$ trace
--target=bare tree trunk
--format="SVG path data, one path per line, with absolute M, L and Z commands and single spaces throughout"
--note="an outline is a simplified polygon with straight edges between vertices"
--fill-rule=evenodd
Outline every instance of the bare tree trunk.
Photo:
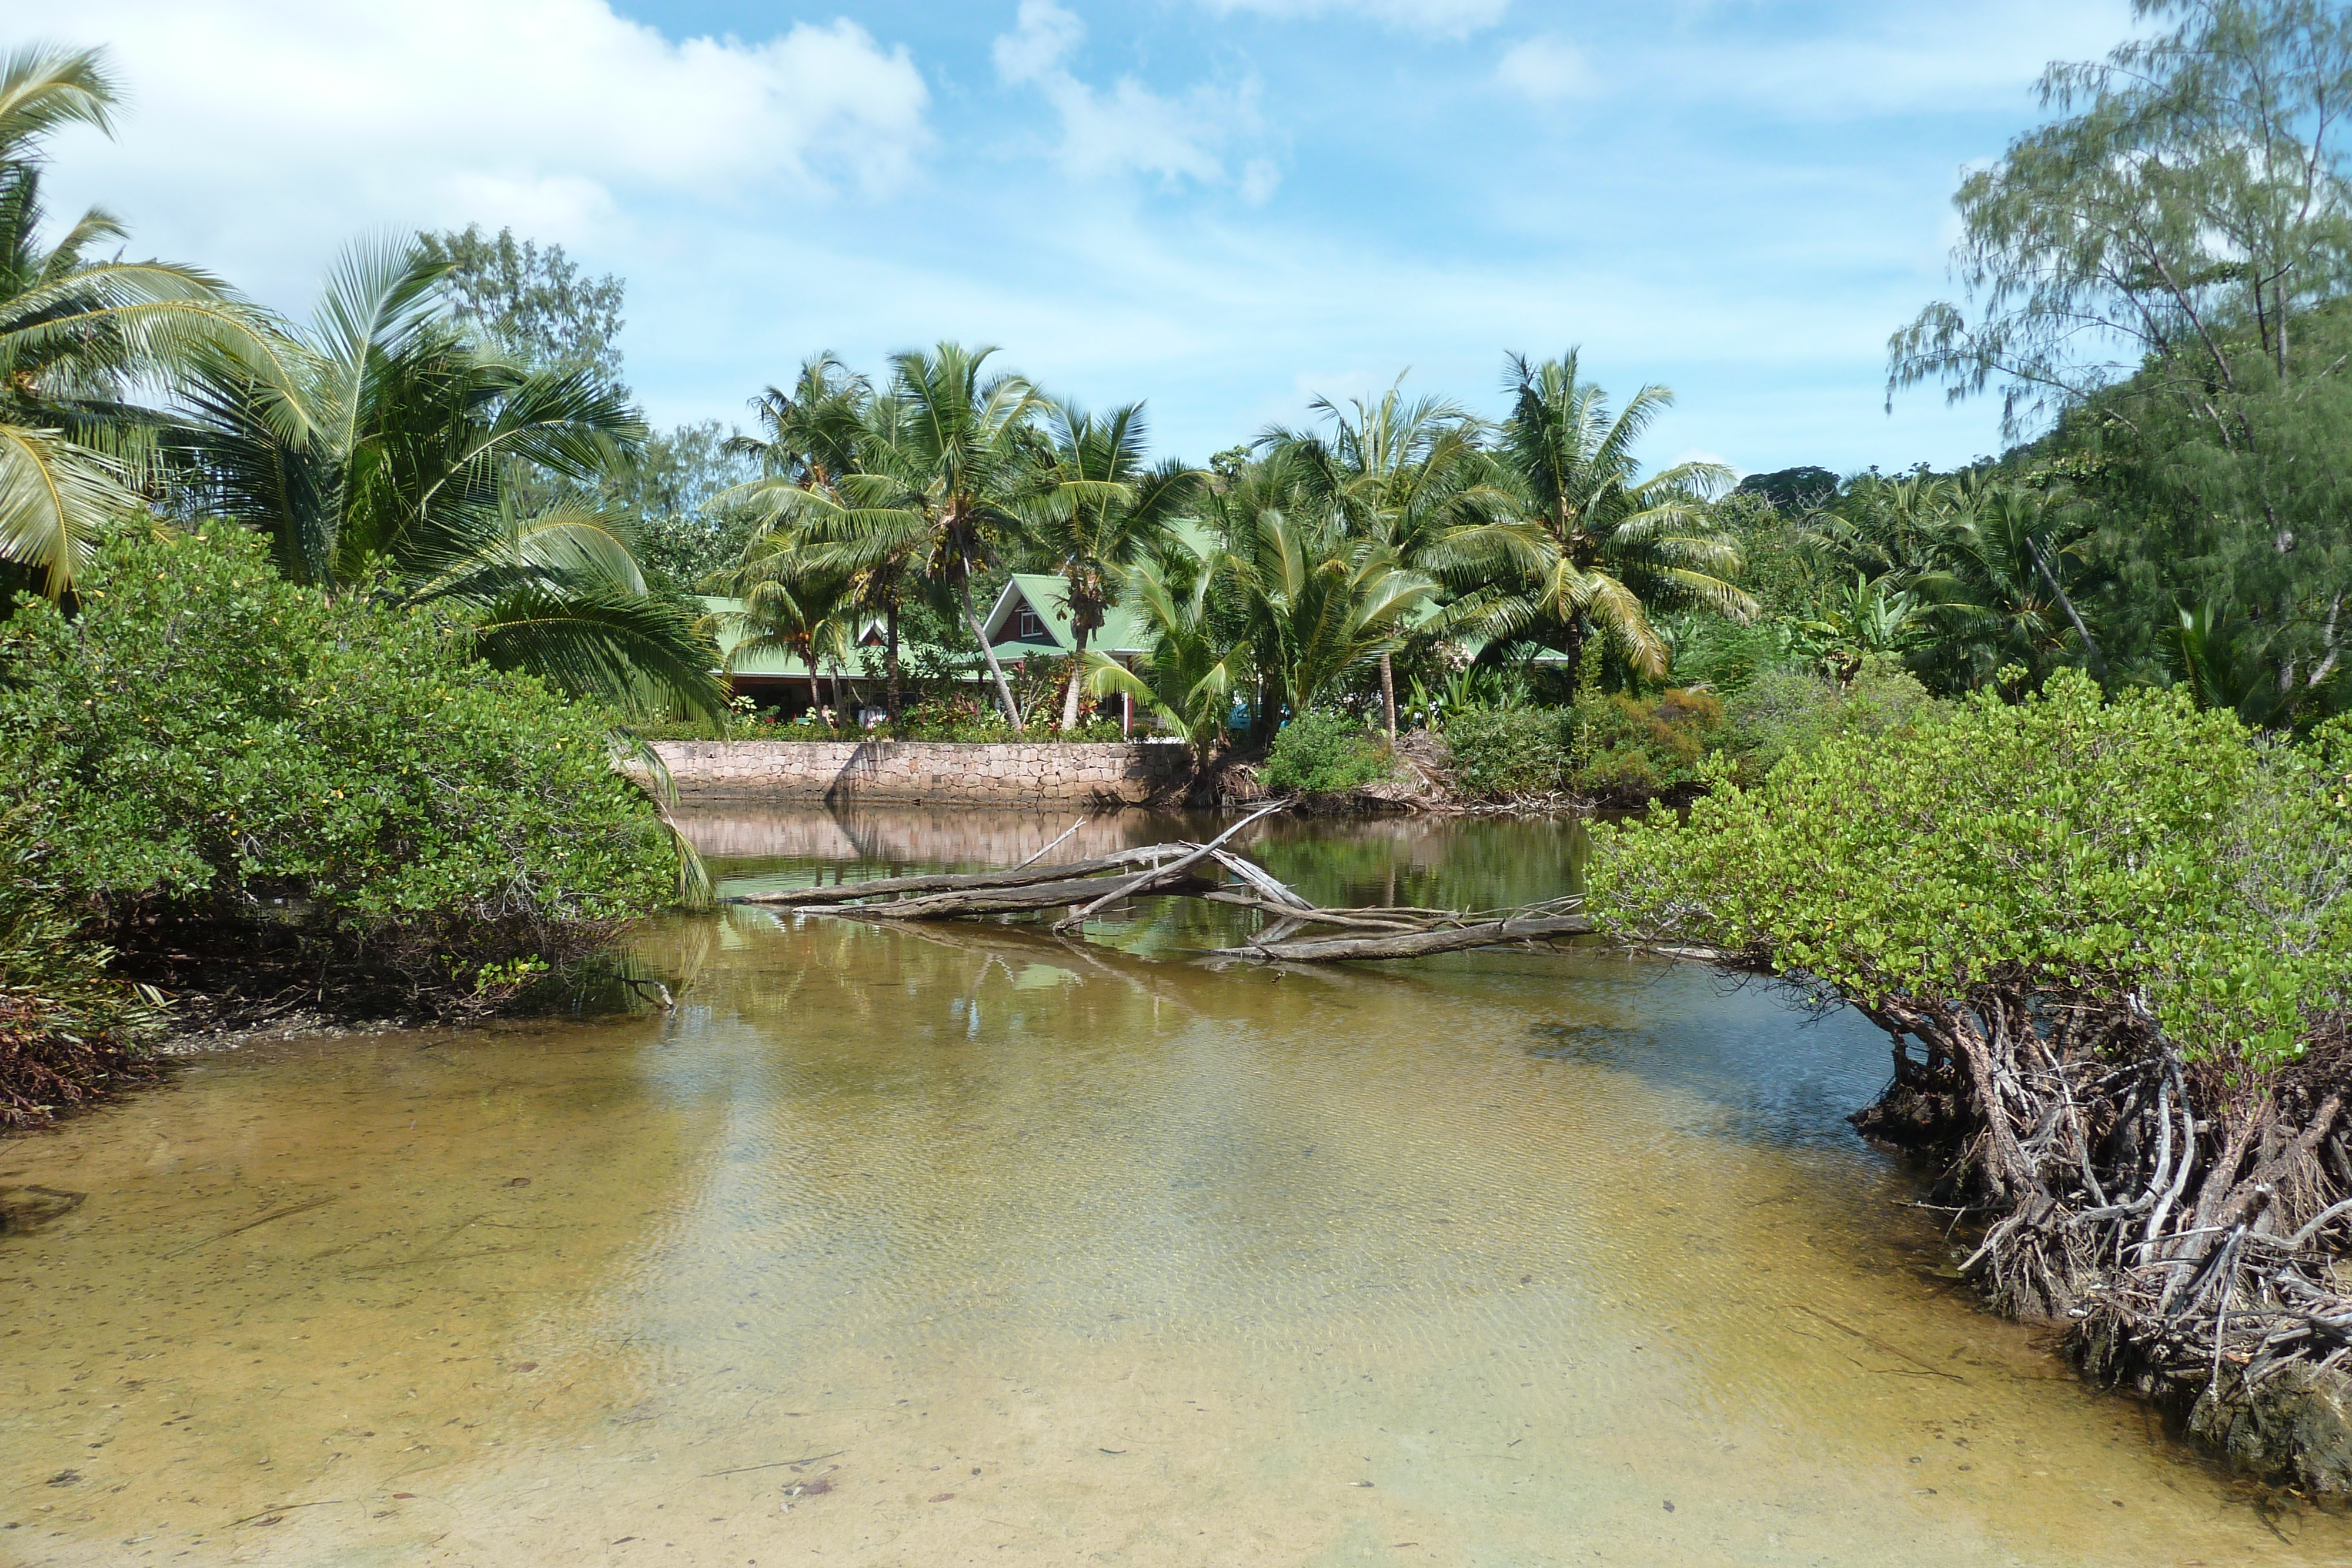
M 1382 652 L 1379 663 L 1383 717 L 1387 738 L 1393 745 L 1397 737 L 1396 707 L 1391 657 L 1388 652 Z
M 1066 732 L 1075 729 L 1077 726 L 1080 697 L 1080 686 L 1085 669 L 1084 656 L 1088 634 L 1086 628 L 1076 629 L 1076 638 L 1068 680 L 1064 697 L 1061 728 Z
M 886 612 L 886 706 L 887 722 L 894 727 L 898 722 L 902 703 L 899 658 L 898 606 L 895 597 L 888 602 Z
M 990 644 L 973 603 L 968 573 L 959 574 L 958 586 L 961 605 L 968 627 L 978 643 L 999 696 L 1003 711 L 1010 724 L 1016 729 L 1022 727 L 1022 716 L 1003 671 Z
M 2059 582 L 2040 544 L 2029 536 L 2026 542 L 2041 574 L 2055 594 L 2068 619 L 2083 641 L 2100 678 L 2105 681 L 2108 674 L 2106 661 L 2070 598 Z

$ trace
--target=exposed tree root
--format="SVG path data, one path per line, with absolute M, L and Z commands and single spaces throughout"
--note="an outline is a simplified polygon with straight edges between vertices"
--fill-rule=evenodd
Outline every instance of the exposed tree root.
M 156 1068 L 117 1031 L 78 1025 L 42 998 L 28 994 L 0 990 L 0 1129 L 43 1125 L 61 1113 L 156 1075 Z
M 1853 1119 L 1864 1133 L 1942 1158 L 1944 1188 L 1983 1228 L 1963 1269 L 2002 1312 L 2066 1324 L 2066 1350 L 2091 1376 L 2135 1389 L 2176 1413 L 2240 1468 L 2324 1494 L 2352 1495 L 2352 1304 L 2336 1273 L 2352 1238 L 2352 1050 L 2342 1018 L 2316 1034 L 2302 1061 L 2260 1076 L 2181 1060 L 2137 1012 L 2088 998 L 2029 1006 L 1997 994 L 1937 1011 L 1891 1003 L 1867 1013 L 1895 1038 L 1895 1079 L 1880 1101 Z

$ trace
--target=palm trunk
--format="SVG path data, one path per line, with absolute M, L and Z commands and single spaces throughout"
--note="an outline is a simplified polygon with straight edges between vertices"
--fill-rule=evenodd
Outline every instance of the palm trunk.
M 2044 580 L 2053 591 L 2069 621 L 2084 643 L 2093 666 L 2094 674 L 2104 682 L 2109 677 L 2105 658 L 2071 599 L 2060 583 L 2039 543 L 2029 536 L 2026 541 L 2030 552 Z
M 898 721 L 902 700 L 899 659 L 898 631 L 898 605 L 894 596 L 886 607 L 886 706 L 887 722 L 894 727 Z
M 1396 707 L 1391 653 L 1384 652 L 1381 654 L 1379 664 L 1383 716 L 1387 738 L 1392 746 L 1397 738 Z
M 1083 626 L 1076 629 L 1076 643 L 1067 685 L 1064 696 L 1061 729 L 1066 732 L 1075 729 L 1078 721 L 1080 685 L 1085 669 L 1084 659 L 1089 631 Z
M 978 643 L 999 696 L 1003 710 L 1010 724 L 1016 729 L 1021 727 L 1022 718 L 1003 671 L 989 643 L 972 601 L 968 573 L 959 575 L 958 585 L 961 605 L 968 627 Z

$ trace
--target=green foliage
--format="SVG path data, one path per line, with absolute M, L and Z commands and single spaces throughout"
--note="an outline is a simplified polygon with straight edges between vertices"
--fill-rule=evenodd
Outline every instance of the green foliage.
M 1797 640 L 1789 623 L 1769 617 L 1744 622 L 1711 614 L 1686 612 L 1664 620 L 1658 629 L 1672 649 L 1667 681 L 1671 685 L 1687 688 L 1703 687 L 1726 695 L 1738 692 L 1763 672 L 1784 666 L 1795 659 Z
M 1262 774 L 1267 789 L 1280 792 L 1320 793 L 1344 790 L 1389 780 L 1394 767 L 1384 742 L 1366 728 L 1361 720 L 1339 710 L 1317 710 L 1294 718 L 1276 735 Z
M 120 539 L 100 553 L 77 619 L 35 603 L 0 628 L 0 770 L 43 877 L 115 918 L 153 907 L 184 917 L 278 925 L 367 948 L 395 966 L 419 967 L 437 949 L 468 964 L 570 951 L 583 939 L 672 900 L 677 862 L 652 801 L 613 767 L 607 716 L 468 657 L 452 629 L 421 610 L 388 611 L 282 581 L 253 536 L 219 525 L 207 533 Z
M 1852 679 L 1843 685 L 1812 674 L 1783 669 L 1765 672 L 1727 700 L 1731 750 L 1738 758 L 1739 778 L 1759 780 L 1785 757 L 1841 735 L 1875 738 L 1930 718 L 1937 709 L 1936 701 L 1916 677 L 1891 658 L 1874 656 L 1864 658 Z
M 1575 781 L 1580 791 L 1602 800 L 1631 805 L 1686 792 L 1704 784 L 1704 761 L 1727 739 L 1722 699 L 1709 692 L 1676 689 L 1651 696 L 1589 691 L 1580 695 L 1574 709 L 1579 747 Z
M 1574 350 L 1559 360 L 1538 362 L 1515 354 L 1508 362 L 1512 411 L 1497 430 L 1492 486 L 1507 499 L 1502 508 L 1528 532 L 1528 547 L 1513 552 L 1518 570 L 1496 578 L 1466 622 L 1498 641 L 1525 640 L 1579 654 L 1589 631 L 1604 634 L 1631 666 L 1651 680 L 1665 674 L 1670 652 L 1649 622 L 1655 610 L 1700 605 L 1740 620 L 1755 614 L 1754 599 L 1729 580 L 1741 565 L 1735 541 L 1717 530 L 1709 501 L 1732 483 L 1729 471 L 1717 464 L 1689 461 L 1644 476 L 1633 451 L 1641 437 L 1673 402 L 1667 388 L 1645 385 L 1613 413 L 1602 388 L 1582 379 Z
M 716 420 L 677 426 L 670 433 L 651 434 L 633 462 L 612 470 L 601 482 L 604 505 L 632 519 L 637 558 L 646 572 L 679 588 L 694 589 L 737 561 L 750 536 L 751 521 L 738 509 L 726 507 L 717 497 L 752 476 L 752 463 L 729 445 L 733 437 Z
M 1145 561 L 1127 573 L 1128 590 L 1152 632 L 1153 648 L 1127 669 L 1097 651 L 1088 652 L 1084 667 L 1087 688 L 1099 698 L 1124 695 L 1141 705 L 1171 734 L 1190 746 L 1202 763 L 1224 737 L 1236 682 L 1248 656 L 1248 647 L 1222 634 L 1213 594 L 1219 576 L 1199 562 L 1187 585 L 1157 564 Z
M 2134 691 L 2108 704 L 2085 674 L 2062 670 L 2039 695 L 2011 706 L 1981 695 L 1934 719 L 1874 737 L 1839 735 L 1786 760 L 1755 789 L 1725 788 L 1692 806 L 1686 822 L 1658 815 L 1638 826 L 1596 830 L 1590 904 L 1610 928 L 1638 941 L 1715 947 L 1872 1008 L 1890 1000 L 1934 1008 L 2027 997 L 2055 1006 L 2073 997 L 2149 1012 L 2183 1049 L 2263 1068 L 2294 1056 L 2316 1021 L 2352 1004 L 2352 740 L 2340 724 L 2306 747 L 2265 740 L 2226 712 L 2200 711 L 2181 694 Z
M 587 371 L 617 386 L 622 375 L 618 341 L 625 287 L 618 277 L 584 277 L 559 244 L 541 246 L 529 238 L 518 240 L 509 227 L 490 237 L 476 224 L 463 229 L 419 235 L 425 255 L 447 267 L 444 286 L 456 299 L 455 315 L 482 329 L 504 350 L 534 369 L 559 372 Z
M 877 396 L 824 355 L 804 369 L 798 398 L 770 391 L 772 442 L 757 443 L 768 476 L 728 495 L 758 520 L 753 548 L 814 557 L 825 570 L 869 581 L 892 603 L 918 585 L 951 607 L 975 640 L 1008 723 L 1021 724 L 1023 715 L 993 651 L 984 643 L 974 580 L 1027 543 L 1038 517 L 1086 488 L 1052 473 L 1034 422 L 1049 405 L 1031 382 L 986 368 L 995 350 L 941 342 L 933 351 L 894 354 L 889 385 Z M 814 432 L 782 412 L 814 402 L 830 411 Z
M 1780 512 L 1799 515 L 1836 498 L 1843 483 L 1839 474 L 1818 466 L 1807 465 L 1747 476 L 1738 482 L 1735 494 L 1758 497 Z
M 195 479 L 183 507 L 227 517 L 268 537 L 282 574 L 331 589 L 379 570 L 379 589 L 406 601 L 466 615 L 479 655 L 640 715 L 719 706 L 725 694 L 710 672 L 716 661 L 689 606 L 650 589 L 633 551 L 628 520 L 569 499 L 533 511 L 514 476 L 527 470 L 583 488 L 635 451 L 646 431 L 623 394 L 586 369 L 530 371 L 469 339 L 453 321 L 438 287 L 448 265 L 416 246 L 354 248 L 337 264 L 312 326 L 277 333 L 266 355 L 209 361 L 186 391 L 191 412 L 174 436 Z
M 1443 733 L 1458 791 L 1471 798 L 1488 800 L 1558 794 L 1570 788 L 1576 759 L 1577 721 L 1571 711 L 1555 708 L 1472 706 L 1446 712 Z
M 1998 389 L 2012 437 L 2056 421 L 2030 460 L 2074 487 L 2096 527 L 2076 551 L 2099 568 L 2086 617 L 2105 652 L 2085 661 L 2121 678 L 2235 686 L 2248 721 L 2312 723 L 2344 700 L 2329 685 L 2352 627 L 2342 613 L 2352 550 L 2345 498 L 2352 493 L 2352 167 L 2338 105 L 2352 71 L 2352 16 L 2325 0 L 2143 0 L 2135 9 L 2151 24 L 2100 62 L 2051 67 L 2043 89 L 2060 117 L 2015 139 L 2000 160 L 1966 176 L 1956 197 L 1962 231 L 1952 267 L 1969 298 L 1931 305 L 1890 341 L 1890 388 L 1941 381 L 1952 398 Z M 2056 625 L 2018 614 L 2007 641 L 2062 644 Z M 2204 619 L 2195 651 L 2181 648 L 2182 612 Z M 2266 681 L 2207 677 L 2266 665 Z M 2020 558 L 2001 572 L 2021 587 L 2028 575 Z M 1996 657 L 2037 660 L 2013 645 Z

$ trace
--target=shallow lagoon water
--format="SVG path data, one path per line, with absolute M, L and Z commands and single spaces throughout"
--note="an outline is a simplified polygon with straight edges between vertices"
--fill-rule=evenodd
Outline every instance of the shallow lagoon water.
M 89 1195 L 28 1234 L 0 1237 L 0 1563 L 339 1564 L 787 1563 L 2218 1564 L 2352 1561 L 2352 1521 L 2263 1511 L 2126 1402 L 2084 1389 L 2027 1332 L 1973 1308 L 1909 1179 L 1842 1123 L 1883 1081 L 1881 1039 L 1855 1019 L 1812 1019 L 1695 969 L 1582 954 L 1488 954 L 1333 973 L 1210 967 L 1185 955 L 1233 928 L 1202 906 L 1147 907 L 1084 946 L 998 925 L 900 930 L 739 909 L 651 933 L 646 960 L 688 979 L 674 1013 L 255 1046 L 195 1059 L 171 1087 L 0 1146 L 0 1186 Z M 1261 852 L 1310 895 L 1499 904 L 1559 891 L 1576 846 L 1549 825 L 1285 825 Z M 1060 831 L 1059 820 L 809 813 L 706 815 L 695 831 L 736 888 L 919 864 L 1009 863 Z M 1063 855 L 1184 831 L 1132 814 L 1088 826 Z

